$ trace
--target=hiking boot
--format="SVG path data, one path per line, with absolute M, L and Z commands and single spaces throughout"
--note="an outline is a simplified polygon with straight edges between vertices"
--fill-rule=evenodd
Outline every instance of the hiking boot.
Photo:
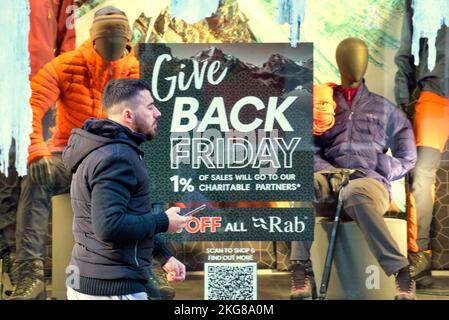
M 427 288 L 432 286 L 433 282 L 431 271 L 431 258 L 430 254 L 425 251 L 420 251 L 416 253 L 409 252 L 408 257 L 410 263 L 411 269 L 411 274 L 416 283 L 416 288 Z
M 39 260 L 31 260 L 15 264 L 17 268 L 13 271 L 16 284 L 13 291 L 8 300 L 44 300 L 46 295 L 45 290 L 44 276 L 43 265 L 43 261 Z
M 1 253 L 0 255 L 0 259 L 1 259 L 3 263 L 2 268 L 3 266 L 3 273 L 8 274 L 10 274 L 12 269 L 15 256 L 14 254 L 8 251 Z
M 168 281 L 166 276 L 166 272 L 162 269 L 160 263 L 154 259 L 153 259 L 149 282 L 147 286 L 147 293 L 150 300 L 173 300 L 175 296 L 175 290 Z
M 1 269 L 2 269 L 2 273 L 0 276 L 3 276 L 8 275 L 9 281 L 12 283 L 11 277 L 15 256 L 14 254 L 8 251 L 1 253 L 0 256 L 0 260 L 2 264 Z M 3 295 L 8 296 L 13 292 L 11 290 L 7 290 L 5 285 L 4 280 L 6 282 L 5 278 L 1 278 L 0 281 L 3 285 L 3 291 L 4 289 Z M 1 295 L 2 294 L 0 291 L 0 295 Z M 0 296 L 0 300 L 1 300 L 1 296 Z
M 411 273 L 411 266 L 409 265 L 399 270 L 395 277 L 396 291 L 395 296 L 395 300 L 416 300 L 416 293 L 415 282 L 412 278 Z
M 310 298 L 316 299 L 316 289 L 312 265 L 310 260 L 303 261 L 302 260 L 292 261 L 290 269 L 292 274 L 291 277 L 291 287 L 290 300 L 302 300 Z
M 10 281 L 13 287 L 15 287 L 17 283 L 19 276 L 19 271 L 21 267 L 23 264 L 16 261 L 14 261 L 11 267 L 9 274 Z

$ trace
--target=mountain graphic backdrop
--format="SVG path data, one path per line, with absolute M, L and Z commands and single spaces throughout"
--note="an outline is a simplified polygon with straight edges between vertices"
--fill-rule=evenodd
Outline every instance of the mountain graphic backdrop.
M 280 93 L 284 94 L 296 89 L 304 89 L 311 93 L 313 84 L 309 80 L 312 76 L 312 64 L 311 59 L 297 62 L 285 57 L 280 54 L 272 54 L 267 61 L 260 66 L 245 62 L 231 55 L 225 53 L 215 46 L 211 46 L 207 50 L 203 50 L 197 53 L 192 59 L 199 61 L 220 61 L 224 67 L 228 67 L 230 72 L 236 71 L 248 73 L 251 78 L 256 80 L 261 84 L 267 87 L 275 87 Z M 180 62 L 187 64 L 192 63 L 184 59 Z

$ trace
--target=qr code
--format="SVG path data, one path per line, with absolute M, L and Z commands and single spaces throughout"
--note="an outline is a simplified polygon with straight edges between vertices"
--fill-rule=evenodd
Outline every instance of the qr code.
M 205 300 L 257 300 L 257 263 L 205 263 Z

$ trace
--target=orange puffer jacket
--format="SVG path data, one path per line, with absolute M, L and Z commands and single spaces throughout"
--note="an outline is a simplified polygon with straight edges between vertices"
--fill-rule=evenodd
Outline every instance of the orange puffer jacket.
M 41 69 L 31 81 L 32 94 L 30 100 L 33 113 L 33 132 L 30 136 L 31 142 L 29 149 L 28 164 L 39 157 L 50 156 L 52 152 L 63 152 L 73 128 L 80 128 L 89 117 L 103 118 L 107 116 L 101 103 L 101 97 L 103 89 L 109 80 L 115 78 L 139 78 L 139 64 L 130 46 L 128 49 L 130 53 L 122 59 L 110 62 L 103 59 L 95 50 L 91 40 L 87 40 L 79 49 L 65 53 L 53 59 Z M 53 106 L 57 101 L 56 127 L 52 129 L 52 136 L 47 146 L 43 138 L 42 119 L 48 110 Z

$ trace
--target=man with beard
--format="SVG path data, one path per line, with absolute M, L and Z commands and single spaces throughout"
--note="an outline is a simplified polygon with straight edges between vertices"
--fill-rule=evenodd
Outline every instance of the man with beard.
M 75 244 L 72 255 L 71 270 L 77 270 L 78 281 L 68 287 L 68 298 L 72 300 L 112 299 L 113 300 L 147 300 L 146 287 L 148 281 L 155 235 L 162 232 L 174 233 L 181 230 L 192 218 L 180 216 L 178 207 L 173 207 L 164 212 L 152 212 L 150 194 L 150 182 L 139 144 L 154 139 L 161 114 L 155 105 L 147 83 L 138 79 L 116 79 L 110 81 L 105 88 L 102 100 L 109 119 L 88 119 L 82 128 L 73 131 L 63 155 L 64 164 L 74 174 L 71 187 L 71 196 L 74 215 L 74 229 Z M 171 257 L 173 269 L 167 270 L 173 281 L 185 280 L 185 265 Z

